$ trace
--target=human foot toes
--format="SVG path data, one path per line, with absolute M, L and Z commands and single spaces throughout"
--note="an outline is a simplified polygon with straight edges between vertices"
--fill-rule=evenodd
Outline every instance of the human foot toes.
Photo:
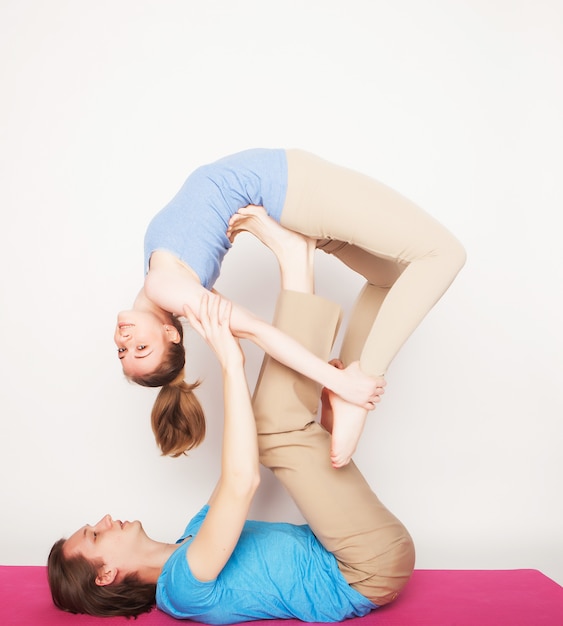
M 240 209 L 231 217 L 227 231 L 227 235 L 232 243 L 237 234 L 244 231 L 253 235 L 277 255 L 289 250 L 309 248 L 315 248 L 316 241 L 284 227 L 278 222 L 269 216 L 263 206 L 249 205 Z

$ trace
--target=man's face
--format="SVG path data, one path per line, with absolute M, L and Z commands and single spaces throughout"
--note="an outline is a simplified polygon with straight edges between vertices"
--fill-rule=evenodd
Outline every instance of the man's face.
M 116 579 L 122 579 L 126 574 L 137 572 L 138 564 L 139 548 L 144 539 L 148 538 L 140 522 L 136 521 L 132 522 L 113 520 L 110 515 L 106 515 L 95 525 L 85 525 L 67 539 L 63 548 L 64 555 L 68 558 L 79 555 L 92 562 L 101 562 L 103 566 L 96 581 L 98 585 L 109 584 Z M 104 578 L 103 573 L 111 570 L 114 574 L 109 578 Z

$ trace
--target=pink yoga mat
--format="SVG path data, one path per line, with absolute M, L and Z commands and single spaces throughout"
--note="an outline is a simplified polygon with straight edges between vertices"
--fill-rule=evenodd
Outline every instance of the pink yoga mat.
M 397 601 L 362 618 L 348 620 L 345 626 L 563 626 L 563 587 L 536 570 L 416 570 L 410 582 Z M 181 623 L 156 610 L 141 616 L 134 621 L 123 618 L 100 618 L 67 614 L 56 609 L 52 604 L 46 578 L 46 568 L 41 566 L 0 566 L 0 626 L 52 626 L 100 624 L 128 624 L 132 626 L 163 626 Z M 251 623 L 266 626 L 298 626 L 303 623 L 293 620 L 270 620 Z

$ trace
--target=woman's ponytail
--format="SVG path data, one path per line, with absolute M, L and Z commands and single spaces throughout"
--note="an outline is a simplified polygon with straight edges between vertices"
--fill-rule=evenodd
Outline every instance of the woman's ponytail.
M 172 382 L 162 387 L 155 401 L 151 415 L 151 423 L 154 435 L 163 455 L 177 457 L 200 444 L 205 436 L 206 428 L 204 412 L 193 390 L 199 385 L 199 381 L 190 385 L 183 380 L 183 370 Z
M 183 343 L 183 327 L 178 317 L 171 315 L 170 320 L 178 332 L 180 339 L 179 343 L 169 342 L 164 359 L 153 372 L 139 376 L 129 376 L 129 380 L 145 387 L 161 387 L 151 412 L 151 422 L 154 435 L 163 455 L 177 457 L 200 444 L 204 440 L 206 428 L 203 410 L 193 390 L 199 386 L 199 381 L 190 385 L 184 381 L 185 349 Z

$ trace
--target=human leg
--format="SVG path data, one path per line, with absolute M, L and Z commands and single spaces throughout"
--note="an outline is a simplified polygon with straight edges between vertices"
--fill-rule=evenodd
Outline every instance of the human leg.
M 289 176 L 287 196 L 280 223 L 285 227 L 328 244 L 324 249 L 366 277 L 369 283 L 387 290 L 367 337 L 360 358 L 362 370 L 371 375 L 383 375 L 403 343 L 449 286 L 465 261 L 465 253 L 459 242 L 436 220 L 401 195 L 370 177 L 336 165 L 300 150 L 287 150 Z M 386 268 L 382 266 L 382 260 L 390 261 Z
M 324 251 L 337 257 L 350 268 L 364 276 L 367 280 L 358 297 L 351 313 L 340 351 L 340 360 L 344 367 L 360 360 L 367 339 L 386 296 L 404 268 L 401 264 L 375 256 L 357 246 L 334 240 L 323 240 L 316 246 Z M 332 429 L 331 461 L 334 467 L 342 467 L 349 461 L 355 451 L 363 430 L 368 412 L 361 407 L 335 402 L 335 396 L 326 390 L 326 397 L 330 396 L 336 406 L 330 410 Z
M 459 243 L 444 227 L 414 204 L 399 194 L 367 176 L 330 163 L 303 151 L 287 150 L 289 176 L 287 196 L 280 222 L 288 228 L 319 240 L 319 248 L 334 255 L 366 278 L 367 282 L 356 303 L 342 345 L 341 357 L 345 364 L 359 358 L 362 372 L 375 376 L 384 375 L 392 359 L 419 323 L 445 291 L 465 261 L 465 252 Z M 341 467 L 351 458 L 364 426 L 367 411 L 352 405 L 342 405 L 334 414 L 332 458 L 334 467 Z
M 372 328 L 381 307 L 388 293 L 404 269 L 404 265 L 374 255 L 354 245 L 334 240 L 325 240 L 317 242 L 317 248 L 326 253 L 334 256 L 357 273 L 365 277 L 366 281 L 357 298 L 351 313 L 342 344 L 339 357 L 345 367 L 352 362 L 360 360 L 368 336 Z
M 231 241 L 242 231 L 250 232 L 274 252 L 279 262 L 283 289 L 312 292 L 314 284 L 313 265 L 313 257 L 316 241 L 285 228 L 269 217 L 263 207 L 250 205 L 240 210 L 231 220 L 227 233 Z M 362 259 L 365 266 L 365 274 L 371 282 L 366 293 L 370 298 L 369 306 L 356 307 L 350 327 L 354 327 L 354 333 L 348 333 L 346 343 L 361 347 L 371 327 L 379 306 L 390 286 L 400 273 L 400 269 L 397 264 L 387 260 L 375 258 L 369 253 L 340 242 L 330 241 L 331 252 L 341 254 L 341 259 L 355 270 Z M 334 467 L 340 467 L 348 463 L 355 449 L 366 419 L 367 411 L 361 407 L 343 402 L 337 402 L 338 410 L 331 412 L 331 430 L 332 436 L 331 461 Z M 348 366 L 359 368 L 358 362 Z M 365 296 L 358 300 L 365 305 Z M 334 246 L 338 246 L 338 251 L 333 250 Z M 374 401 L 379 401 L 379 395 Z M 379 393 L 383 393 L 382 386 Z
M 413 568 L 414 552 L 411 538 L 401 522 L 383 506 L 353 463 L 341 470 L 334 470 L 329 461 L 330 435 L 315 419 L 319 403 L 320 388 L 316 383 L 266 356 L 263 363 L 253 399 L 259 442 L 261 462 L 272 470 L 292 496 L 316 535 L 326 548 L 335 554 L 343 575 L 352 586 L 381 606 L 393 599 L 408 580 Z M 282 291 L 277 304 L 274 323 L 321 358 L 328 359 L 340 320 L 340 309 L 337 305 L 311 294 L 309 253 L 295 250 L 289 263 L 279 247 L 280 233 L 271 233 L 272 224 L 263 223 L 260 227 L 269 229 L 260 233 L 261 240 L 276 253 L 282 272 L 282 286 L 293 285 L 298 291 Z M 256 220 L 245 227 L 257 236 Z M 305 281 L 298 278 L 293 273 L 306 275 Z M 303 258 L 294 264 L 296 254 Z
M 337 557 L 340 570 L 348 583 L 379 606 L 392 601 L 409 579 L 414 565 L 414 550 L 411 538 L 404 526 L 377 498 L 353 462 L 338 470 L 331 466 L 329 455 L 331 439 L 329 434 L 315 419 L 319 398 L 319 387 L 312 381 L 266 356 L 253 399 L 258 432 L 261 463 L 272 470 L 294 500 L 321 543 Z M 338 325 L 338 307 L 334 304 L 310 294 L 282 292 L 276 309 L 275 324 L 321 357 L 327 359 Z

